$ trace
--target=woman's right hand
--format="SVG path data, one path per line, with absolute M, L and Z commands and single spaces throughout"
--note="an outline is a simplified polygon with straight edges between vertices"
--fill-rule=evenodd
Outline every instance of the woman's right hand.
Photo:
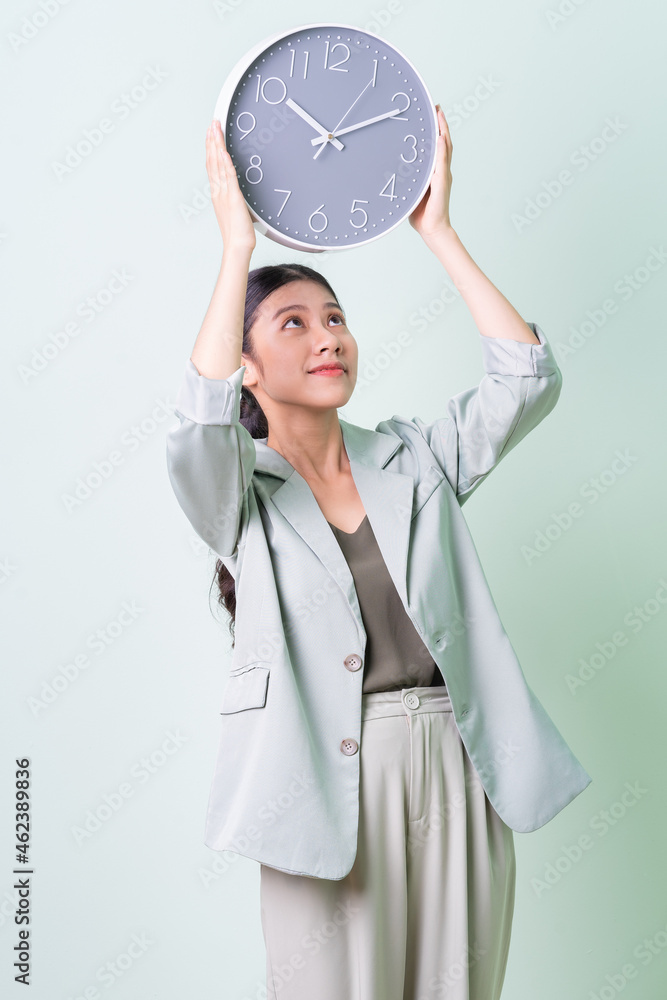
M 252 219 L 239 185 L 235 167 L 225 145 L 220 120 L 214 119 L 207 132 L 206 143 L 206 164 L 211 190 L 211 198 L 222 236 L 224 248 L 233 247 L 254 249 L 256 243 L 256 235 Z

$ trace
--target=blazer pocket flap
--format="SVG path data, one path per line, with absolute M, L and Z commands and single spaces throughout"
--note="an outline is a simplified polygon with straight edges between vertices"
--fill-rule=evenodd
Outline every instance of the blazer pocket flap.
M 415 489 L 413 498 L 412 519 L 416 515 L 437 488 L 445 478 L 444 472 L 437 466 L 431 465 L 426 470 L 421 480 Z
M 231 714 L 247 709 L 264 707 L 266 702 L 267 690 L 270 668 L 260 664 L 250 664 L 230 671 L 228 680 L 219 714 Z

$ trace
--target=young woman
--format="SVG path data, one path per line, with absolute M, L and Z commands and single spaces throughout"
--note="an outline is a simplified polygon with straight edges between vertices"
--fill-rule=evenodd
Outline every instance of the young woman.
M 485 370 L 481 384 L 447 400 L 446 415 L 431 423 L 396 415 L 371 431 L 338 418 L 357 381 L 358 347 L 336 294 L 321 273 L 300 264 L 248 268 L 256 237 L 218 121 L 207 130 L 207 168 L 223 243 L 222 268 L 176 400 L 177 423 L 167 437 L 169 475 L 179 503 L 194 527 L 215 553 L 220 599 L 234 623 L 234 653 L 223 698 L 220 748 L 207 811 L 206 844 L 257 860 L 261 866 L 261 917 L 267 953 L 267 992 L 274 1000 L 495 1000 L 500 996 L 509 948 L 515 889 L 514 830 L 527 832 L 545 824 L 591 781 L 530 688 L 498 616 L 460 507 L 506 454 L 551 411 L 560 393 L 561 375 L 541 328 L 525 322 L 470 258 L 451 225 L 449 215 L 452 144 L 444 114 L 438 107 L 440 134 L 431 185 L 409 221 L 444 266 L 478 326 Z M 418 382 L 437 377 L 421 350 Z

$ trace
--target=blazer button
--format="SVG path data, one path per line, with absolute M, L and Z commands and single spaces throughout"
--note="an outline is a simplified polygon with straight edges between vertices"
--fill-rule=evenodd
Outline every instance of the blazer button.
M 347 738 L 349 739 L 344 739 L 341 743 L 340 748 L 343 753 L 348 755 L 352 755 L 358 751 L 358 745 L 357 741 L 352 738 Z
M 362 665 L 362 658 L 357 654 L 350 654 L 343 661 L 346 668 L 351 671 L 356 671 L 360 669 Z

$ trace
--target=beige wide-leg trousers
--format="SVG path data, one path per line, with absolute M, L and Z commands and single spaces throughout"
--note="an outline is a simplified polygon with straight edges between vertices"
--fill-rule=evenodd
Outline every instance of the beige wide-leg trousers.
M 515 888 L 515 861 L 513 833 L 491 806 L 457 731 L 448 694 L 441 685 L 362 694 L 362 726 L 360 742 L 360 814 L 357 855 L 350 873 L 339 881 L 292 875 L 261 864 L 260 881 L 261 919 L 267 955 L 267 998 L 275 1000 L 499 1000 L 510 944 Z

